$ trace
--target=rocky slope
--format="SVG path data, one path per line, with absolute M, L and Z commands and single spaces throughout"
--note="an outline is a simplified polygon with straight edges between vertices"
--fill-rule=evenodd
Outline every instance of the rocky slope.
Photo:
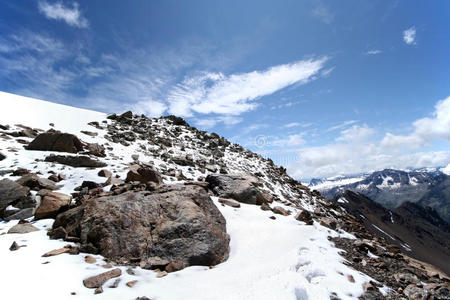
M 309 186 L 312 189 L 317 189 L 328 199 L 332 199 L 337 195 L 347 190 L 363 194 L 388 209 L 394 209 L 406 201 L 416 203 L 422 206 L 429 206 L 435 209 L 445 221 L 450 222 L 450 195 L 448 191 L 450 186 L 450 177 L 437 170 L 426 170 L 404 171 L 398 170 L 386 169 L 384 170 L 352 177 L 333 178 L 329 180 L 312 180 Z
M 106 115 L 7 94 L 0 93 L 3 108 L 1 112 L 0 153 L 0 205 L 0 255 L 5 272 L 0 273 L 0 281 L 4 283 L 1 294 L 17 298 L 74 299 L 266 299 L 413 299 L 424 293 L 437 300 L 448 298 L 448 278 L 431 269 L 422 269 L 421 262 L 415 265 L 387 240 L 374 235 L 345 210 L 288 176 L 284 168 L 215 134 L 197 130 L 178 117 L 149 118 L 128 112 L 120 115 Z M 375 256 L 369 256 L 367 247 Z
M 450 261 L 450 225 L 440 218 L 438 214 L 430 208 L 424 208 L 416 204 L 409 202 L 405 202 L 395 209 L 391 211 L 361 194 L 347 191 L 342 194 L 335 197 L 333 201 L 360 221 L 369 231 L 378 236 L 383 237 L 395 245 L 406 255 L 428 262 L 437 266 L 447 273 L 450 273 L 450 267 L 447 262 Z

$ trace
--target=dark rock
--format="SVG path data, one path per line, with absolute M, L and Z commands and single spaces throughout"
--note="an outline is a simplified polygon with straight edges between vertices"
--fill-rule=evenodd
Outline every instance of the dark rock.
M 29 150 L 52 151 L 61 152 L 77 153 L 83 150 L 83 144 L 75 135 L 71 134 L 54 131 L 55 132 L 47 132 L 39 134 L 25 149 Z
M 95 276 L 93 276 L 83 280 L 83 283 L 85 287 L 90 288 L 98 288 L 102 286 L 105 282 L 112 278 L 118 277 L 121 276 L 122 272 L 119 268 L 115 268 L 115 269 L 105 272 Z
M 87 156 L 71 156 L 55 155 L 51 155 L 45 158 L 46 163 L 47 162 L 53 162 L 74 167 L 91 167 L 93 168 L 104 167 L 107 165 L 106 164 L 100 161 L 91 159 Z
M 17 242 L 14 241 L 10 247 L 9 250 L 11 251 L 15 251 L 19 249 L 20 249 L 20 247 L 17 243 Z
M 41 202 L 39 206 L 36 210 L 34 214 L 35 220 L 50 218 L 55 218 L 62 208 L 69 206 L 71 202 L 72 197 L 68 195 L 60 193 L 54 192 L 47 192 L 42 198 Z
M 105 169 L 102 170 L 98 172 L 98 176 L 108 178 L 112 176 L 112 173 L 109 171 Z
M 260 190 L 261 183 L 258 178 L 252 176 L 247 174 L 233 175 L 211 174 L 206 177 L 206 180 L 216 195 L 220 197 L 233 199 L 243 203 L 260 205 L 263 203 L 271 202 L 270 196 Z
M 26 219 L 32 217 L 33 215 L 34 208 L 26 208 L 14 212 L 14 213 L 4 218 L 5 221 L 18 220 Z
M 137 181 L 144 183 L 151 182 L 153 182 L 157 184 L 161 184 L 162 182 L 162 178 L 158 171 L 150 167 L 135 165 L 134 165 L 130 167 L 130 171 L 127 173 L 126 182 Z
M 6 160 L 6 156 L 0 152 L 0 161 L 4 160 L 5 158 Z
M 4 180 L 0 180 L 0 217 L 3 210 L 11 204 L 15 204 L 15 203 L 27 200 L 29 193 L 29 188 L 21 185 L 11 180 L 7 179 L 2 179 Z
M 297 213 L 295 217 L 296 220 L 304 222 L 308 225 L 313 225 L 313 221 L 312 216 L 310 212 L 306 210 L 302 210 Z
M 133 118 L 133 113 L 130 111 L 128 111 L 120 115 L 120 118 L 126 118 L 130 119 Z
M 287 210 L 280 206 L 276 206 L 272 208 L 272 211 L 273 213 L 281 215 L 286 216 L 290 215 L 292 213 L 288 210 Z
M 98 157 L 106 157 L 105 150 L 104 146 L 100 145 L 97 143 L 88 143 L 86 147 L 87 153 Z
M 60 188 L 56 186 L 54 182 L 48 179 L 39 177 L 37 174 L 27 174 L 15 181 L 19 184 L 28 187 L 33 190 L 38 190 L 42 189 L 53 190 L 59 189 Z
M 81 133 L 82 133 L 89 136 L 94 137 L 96 137 L 98 134 L 99 133 L 87 131 L 81 131 Z M 96 122 L 98 126 L 99 126 L 98 122 Z
M 194 185 L 179 185 L 162 186 L 154 192 L 143 191 L 139 192 L 130 191 L 116 196 L 108 196 L 90 199 L 79 206 L 58 215 L 53 227 L 63 226 L 70 236 L 80 237 L 83 250 L 88 245 L 104 256 L 119 263 L 132 262 L 140 263 L 144 268 L 155 268 L 155 258 L 159 258 L 158 267 L 164 269 L 165 265 L 173 261 L 182 263 L 186 266 L 193 265 L 215 265 L 227 259 L 229 251 L 229 237 L 226 231 L 225 220 L 210 198 L 207 192 L 204 188 Z

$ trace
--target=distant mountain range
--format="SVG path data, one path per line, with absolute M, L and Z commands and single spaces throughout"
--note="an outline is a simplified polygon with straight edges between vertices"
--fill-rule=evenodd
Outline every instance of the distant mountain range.
M 385 208 L 393 210 L 400 206 L 403 203 L 408 201 L 419 205 L 423 207 L 430 207 L 436 210 L 441 217 L 448 223 L 450 223 L 450 177 L 442 172 L 437 168 L 429 168 L 406 171 L 389 169 L 353 176 L 340 176 L 324 179 L 311 179 L 309 187 L 318 191 L 324 196 L 329 199 L 333 199 L 336 195 L 340 194 L 348 190 L 362 194 L 380 204 Z
M 450 266 L 448 263 L 450 260 L 450 225 L 446 222 L 431 208 L 425 208 L 417 204 L 409 202 L 404 202 L 392 211 L 373 201 L 364 195 L 350 191 L 348 191 L 336 196 L 332 201 L 334 202 L 356 218 L 370 231 L 376 235 L 384 237 L 392 243 L 396 245 L 407 255 L 423 261 L 426 261 L 439 267 L 445 272 L 450 273 Z

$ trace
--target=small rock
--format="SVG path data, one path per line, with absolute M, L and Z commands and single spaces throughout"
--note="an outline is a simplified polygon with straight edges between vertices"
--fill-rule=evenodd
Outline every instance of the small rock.
M 84 286 L 88 288 L 96 288 L 100 287 L 107 281 L 112 278 L 118 277 L 122 275 L 122 271 L 118 268 L 113 269 L 113 270 L 106 272 L 93 276 L 90 277 L 84 280 L 83 281 Z
M 91 264 L 92 264 L 96 263 L 96 259 L 93 257 L 88 255 L 88 256 L 85 257 L 85 262 Z
M 290 215 L 292 213 L 288 210 L 284 209 L 285 208 L 278 206 L 276 206 L 272 208 L 272 211 L 273 213 L 281 215 L 286 216 Z
M 118 278 L 108 287 L 111 288 L 117 288 L 119 284 L 121 281 L 121 280 L 122 279 Z
M 165 277 L 168 273 L 165 271 L 161 271 L 160 273 L 159 271 L 156 277 L 159 278 Z
M 160 174 L 154 169 L 150 167 L 146 167 L 137 165 L 134 165 L 130 167 L 130 171 L 127 173 L 126 182 L 134 181 L 138 181 L 143 183 L 152 182 L 159 184 L 163 183 L 162 182 L 162 178 Z
M 427 299 L 427 297 L 425 297 L 429 294 L 423 289 L 418 287 L 414 284 L 410 284 L 404 289 L 403 294 L 407 296 L 409 300 L 418 300 Z
M 62 248 L 61 248 L 50 251 L 42 255 L 42 257 L 47 257 L 54 256 L 66 253 L 68 253 L 72 250 L 69 248 L 64 248 L 66 247 Z
M 333 230 L 335 230 L 337 225 L 336 221 L 332 219 L 328 218 L 321 218 L 320 221 L 320 225 L 327 227 Z
M 11 251 L 15 251 L 19 249 L 21 247 L 14 241 L 10 247 L 9 250 Z
M 231 207 L 238 208 L 240 207 L 240 203 L 237 201 L 232 199 L 220 198 L 219 197 L 218 201 L 223 204 Z
M 270 216 L 269 218 L 273 220 L 277 219 L 276 218 L 275 216 Z
M 126 272 L 128 273 L 126 274 L 132 275 L 136 275 L 135 271 L 131 268 L 127 268 Z
M 103 293 L 103 289 L 100 285 L 100 287 L 98 287 L 95 289 L 94 294 L 98 294 Z
M 137 297 L 136 300 L 151 300 L 151 299 L 145 296 L 141 296 L 143 297 Z
M 297 213 L 295 217 L 296 220 L 304 222 L 308 225 L 313 225 L 313 221 L 312 216 L 310 212 L 306 210 L 302 210 Z
M 10 234 L 24 234 L 36 231 L 38 231 L 40 230 L 31 224 L 27 223 L 20 224 L 20 223 L 10 228 L 7 233 Z
M 355 281 L 354 277 L 352 275 L 348 275 L 347 277 L 349 281 L 349 282 L 354 283 Z
M 126 285 L 131 288 L 131 287 L 135 286 L 135 285 L 137 282 L 137 280 L 133 280 L 128 282 L 127 281 Z
M 112 176 L 112 173 L 109 171 L 105 169 L 103 169 L 98 172 L 98 176 L 102 177 L 109 178 Z
M 362 286 L 364 292 L 370 291 L 374 291 L 375 290 L 375 286 L 371 283 L 373 282 L 364 282 Z

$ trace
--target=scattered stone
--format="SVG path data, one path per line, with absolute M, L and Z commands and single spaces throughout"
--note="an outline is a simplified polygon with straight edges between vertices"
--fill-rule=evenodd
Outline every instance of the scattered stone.
M 39 190 L 43 189 L 52 190 L 56 190 L 60 188 L 55 185 L 55 182 L 52 181 L 48 179 L 39 177 L 37 174 L 27 174 L 25 175 L 24 175 L 16 181 L 20 185 L 28 187 L 33 190 Z
M 290 215 L 292 213 L 288 210 L 287 210 L 280 206 L 276 206 L 272 208 L 272 211 L 273 213 L 281 215 L 286 216 Z
M 403 294 L 408 297 L 408 300 L 418 300 L 427 299 L 428 293 L 423 289 L 418 287 L 414 284 L 410 284 L 403 290 Z
M 59 177 L 55 174 L 53 174 L 49 176 L 48 179 L 54 182 L 58 182 L 60 181 Z
M 6 160 L 6 156 L 0 152 L 0 161 L 4 160 L 5 158 Z
M 185 264 L 181 262 L 178 262 L 172 261 L 165 267 L 165 271 L 169 273 L 172 272 L 178 271 L 183 269 L 184 267 L 185 269 Z
M 302 210 L 298 212 L 295 217 L 296 220 L 304 222 L 308 225 L 313 225 L 313 221 L 312 216 L 310 212 L 306 210 Z
M 145 296 L 141 296 L 143 297 L 137 297 L 136 300 L 151 300 L 151 299 Z
M 98 133 L 96 132 L 85 131 L 81 131 L 81 133 L 82 133 L 89 136 L 94 137 L 98 136 Z
M 16 169 L 11 175 L 14 176 L 22 176 L 30 173 L 30 171 L 24 168 L 20 168 Z
M 111 288 L 116 288 L 118 287 L 120 282 L 122 281 L 120 280 L 122 279 L 118 278 L 108 287 Z
M 121 269 L 117 268 L 115 268 L 115 269 L 84 279 L 83 282 L 84 286 L 88 288 L 96 288 L 100 287 L 107 281 L 112 278 L 119 277 L 122 273 Z
M 11 180 L 7 179 L 2 179 L 4 180 L 0 180 L 0 217 L 2 216 L 2 212 L 11 204 L 27 200 L 29 193 L 29 187 L 24 187 L 17 183 Z
M 82 167 L 93 168 L 104 167 L 107 165 L 106 164 L 100 161 L 91 159 L 90 157 L 86 156 L 71 156 L 55 155 L 51 155 L 45 158 L 46 163 L 47 162 L 53 162 L 57 163 L 74 167 Z
M 29 223 L 19 223 L 9 229 L 7 233 L 10 234 L 24 234 L 36 231 L 39 231 L 39 229 Z
M 132 275 L 136 275 L 135 271 L 131 268 L 127 268 L 126 272 L 128 273 L 126 274 Z
M 55 218 L 60 211 L 71 204 L 72 196 L 56 192 L 47 192 L 43 197 L 39 206 L 36 210 L 34 214 L 36 220 L 50 218 Z
M 51 151 L 62 152 L 75 153 L 79 152 L 83 150 L 83 145 L 81 141 L 73 134 L 63 133 L 56 131 L 51 131 L 39 134 L 26 148 L 28 150 Z
M 102 286 L 100 286 L 96 288 L 94 292 L 94 294 L 98 294 L 103 293 L 103 289 Z
M 333 230 L 335 230 L 337 226 L 337 225 L 336 221 L 330 218 L 327 218 L 325 217 L 320 219 L 320 225 L 327 227 Z
M 151 182 L 153 182 L 157 184 L 161 184 L 162 182 L 162 178 L 158 171 L 150 167 L 135 165 L 134 165 L 130 167 L 130 171 L 127 173 L 126 182 L 137 181 L 144 183 Z
M 59 228 L 52 229 L 47 233 L 50 237 L 51 235 L 53 239 L 65 239 L 67 238 L 67 234 L 66 230 L 62 227 L 57 227 Z
M 6 211 L 4 219 L 5 221 L 18 220 L 27 219 L 33 216 L 33 213 L 34 209 L 32 208 L 26 208 L 19 210 L 8 216 L 6 216 Z
M 15 251 L 19 249 L 20 249 L 20 247 L 17 243 L 17 242 L 14 241 L 10 247 L 9 250 L 11 251 Z
M 272 202 L 270 195 L 261 191 L 259 188 L 262 185 L 258 178 L 247 174 L 235 175 L 215 174 L 211 174 L 206 177 L 206 182 L 208 182 L 211 188 L 217 196 L 225 198 L 230 198 L 242 203 L 260 205 L 263 203 L 268 203 Z
M 137 280 L 134 280 L 127 282 L 126 285 L 131 288 L 132 287 L 134 287 L 137 282 Z
M 269 217 L 270 219 L 275 220 L 276 218 L 276 217 L 272 215 L 272 216 Z
M 49 257 L 58 255 L 66 253 L 68 253 L 72 250 L 69 248 L 64 247 L 62 248 L 56 249 L 43 254 L 42 257 Z
M 112 173 L 109 171 L 105 169 L 102 169 L 102 170 L 98 172 L 98 176 L 108 178 L 112 177 Z
M 369 281 L 368 282 L 364 282 L 362 286 L 364 292 L 373 291 L 377 288 L 371 283 L 373 282 Z
M 182 263 L 184 267 L 192 265 L 215 265 L 227 259 L 229 251 L 229 236 L 226 232 L 225 220 L 205 189 L 196 185 L 175 184 L 162 186 L 153 192 L 145 191 L 138 192 L 132 191 L 117 195 L 92 198 L 84 202 L 79 206 L 59 214 L 52 228 L 61 226 L 65 228 L 69 236 L 79 237 L 82 248 L 88 245 L 96 245 L 89 249 L 91 253 L 98 253 L 111 260 L 118 263 L 131 263 L 138 264 L 147 269 L 163 268 L 172 261 Z M 158 262 L 155 266 L 155 258 L 159 258 L 163 263 Z M 150 241 L 152 247 L 148 247 Z
M 160 271 L 162 272 L 158 272 L 157 276 L 155 277 L 160 278 L 167 276 L 169 274 L 165 271 Z
M 354 283 L 355 283 L 355 280 L 353 276 L 352 275 L 348 275 L 347 278 L 349 281 L 349 282 Z
M 398 282 L 409 284 L 416 284 L 420 283 L 420 281 L 416 275 L 409 273 L 395 273 L 394 276 L 395 280 Z
M 88 143 L 86 147 L 87 153 L 98 157 L 106 157 L 105 150 L 104 146 L 100 145 L 96 143 Z
M 218 201 L 223 204 L 231 207 L 238 208 L 240 207 L 240 203 L 237 201 L 232 199 L 220 198 L 219 197 Z
M 96 263 L 97 260 L 93 257 L 88 255 L 89 256 L 86 256 L 84 260 L 85 260 L 86 263 L 92 264 Z

